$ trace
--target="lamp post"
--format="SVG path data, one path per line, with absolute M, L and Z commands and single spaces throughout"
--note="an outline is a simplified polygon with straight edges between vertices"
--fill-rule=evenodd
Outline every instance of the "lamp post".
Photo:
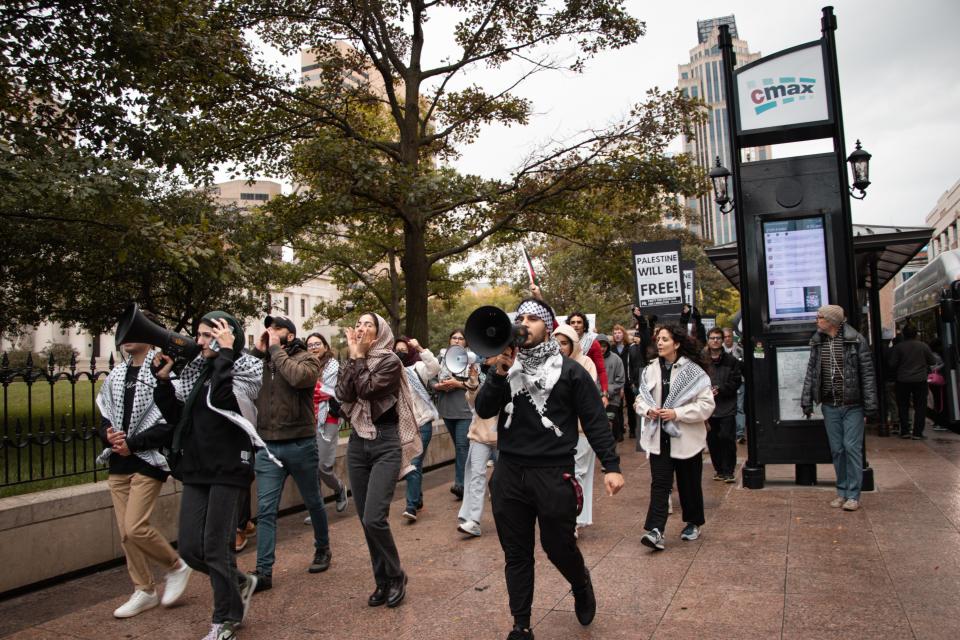
M 709 172 L 709 176 L 712 182 L 715 195 L 715 203 L 720 206 L 720 211 L 725 214 L 732 212 L 736 208 L 729 198 L 729 179 L 731 174 L 729 170 L 721 165 L 720 157 L 716 156 L 714 168 Z
M 872 156 L 867 151 L 863 150 L 859 138 L 856 142 L 856 148 L 846 160 L 850 165 L 853 176 L 853 184 L 849 191 L 851 196 L 856 199 L 861 200 L 865 198 L 866 194 L 865 190 L 871 184 L 869 178 L 869 163 Z M 854 192 L 855 189 L 860 195 Z

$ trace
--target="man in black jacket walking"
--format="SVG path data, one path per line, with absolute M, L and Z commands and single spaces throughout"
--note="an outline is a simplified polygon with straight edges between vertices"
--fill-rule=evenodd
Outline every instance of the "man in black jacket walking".
M 527 338 L 519 350 L 513 348 L 492 360 L 493 368 L 478 393 L 474 408 L 481 419 L 498 416 L 498 459 L 491 482 L 492 509 L 505 559 L 505 574 L 514 626 L 507 640 L 533 640 L 530 622 L 534 585 L 534 530 L 539 521 L 541 544 L 553 564 L 572 586 L 578 622 L 588 626 L 595 615 L 596 603 L 591 580 L 575 538 L 576 518 L 582 499 L 574 474 L 574 456 L 578 439 L 578 421 L 601 462 L 608 496 L 617 493 L 623 486 L 619 460 L 597 387 L 584 368 L 560 354 L 558 343 L 548 338 L 554 324 L 554 312 L 544 303 L 533 298 L 522 301 L 517 310 L 517 321 L 527 328 Z
M 907 439 L 911 438 L 909 411 L 911 400 L 913 405 L 914 415 L 912 438 L 916 440 L 925 439 L 923 432 L 925 424 L 928 386 L 927 381 L 928 374 L 937 361 L 930 347 L 925 343 L 917 339 L 917 329 L 909 324 L 902 328 L 902 340 L 892 348 L 889 359 L 889 365 L 895 377 L 896 402 L 899 409 L 900 430 L 901 438 Z
M 715 472 L 713 480 L 731 483 L 735 482 L 734 473 L 736 462 L 736 430 L 737 396 L 741 381 L 741 363 L 723 348 L 724 331 L 715 326 L 709 331 L 705 354 L 706 370 L 710 377 L 715 403 L 715 409 L 708 422 L 707 442 Z

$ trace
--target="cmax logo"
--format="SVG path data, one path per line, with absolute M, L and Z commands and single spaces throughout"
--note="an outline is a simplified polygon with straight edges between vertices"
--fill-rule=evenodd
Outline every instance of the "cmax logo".
M 815 93 L 816 79 L 805 77 L 779 77 L 778 79 L 770 78 L 761 79 L 762 86 L 758 87 L 756 81 L 748 81 L 747 86 L 750 91 L 749 95 L 757 115 L 774 108 L 781 104 L 788 104 L 814 97 Z

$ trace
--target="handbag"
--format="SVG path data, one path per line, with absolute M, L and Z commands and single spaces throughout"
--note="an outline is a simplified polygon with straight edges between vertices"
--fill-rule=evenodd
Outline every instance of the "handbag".
M 942 374 L 938 371 L 934 371 L 928 374 L 927 381 L 928 385 L 939 386 L 945 385 L 945 379 Z

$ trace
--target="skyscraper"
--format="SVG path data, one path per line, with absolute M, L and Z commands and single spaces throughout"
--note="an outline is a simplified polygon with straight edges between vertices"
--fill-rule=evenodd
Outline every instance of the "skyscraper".
M 718 46 L 719 25 L 729 25 L 738 67 L 761 58 L 760 52 L 750 53 L 746 41 L 739 39 L 734 15 L 697 21 L 698 44 L 690 50 L 690 62 L 678 66 L 679 75 L 678 86 L 690 97 L 697 98 L 705 103 L 706 120 L 696 126 L 694 138 L 682 138 L 684 151 L 692 156 L 698 164 L 708 171 L 714 164 L 715 158 L 719 156 L 723 165 L 729 167 L 731 163 L 729 155 L 729 133 L 727 123 L 727 106 L 722 87 L 722 56 Z M 715 203 L 711 192 L 699 198 L 687 198 L 687 206 L 694 211 L 695 232 L 717 245 L 735 241 L 736 235 L 733 214 L 723 214 Z M 770 146 L 743 150 L 743 161 L 765 160 L 771 157 Z

